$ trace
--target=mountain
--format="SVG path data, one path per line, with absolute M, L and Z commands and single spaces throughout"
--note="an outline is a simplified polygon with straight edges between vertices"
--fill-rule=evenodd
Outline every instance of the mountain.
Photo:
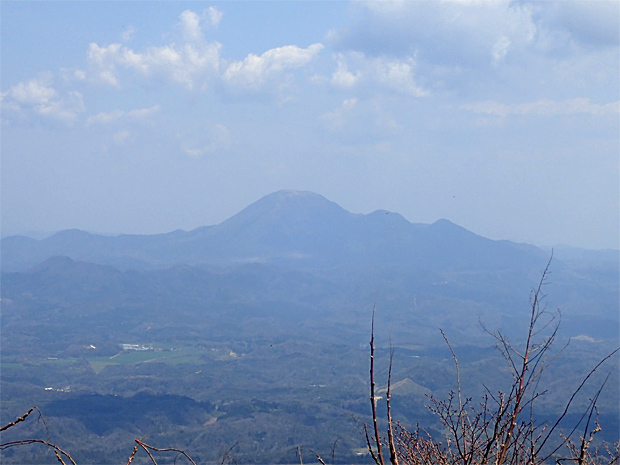
M 483 238 L 445 219 L 431 224 L 413 224 L 397 213 L 381 210 L 365 215 L 351 213 L 321 196 L 310 192 L 280 191 L 262 198 L 220 224 L 164 234 L 104 236 L 69 229 L 42 240 L 16 236 L 2 239 L 1 333 L 0 424 L 7 424 L 32 405 L 40 405 L 56 441 L 72 451 L 77 463 L 117 463 L 128 458 L 135 437 L 149 437 L 192 453 L 199 463 L 220 463 L 222 447 L 234 444 L 237 463 L 293 463 L 298 443 L 320 451 L 334 450 L 339 463 L 360 463 L 359 450 L 365 446 L 358 425 L 368 421 L 368 346 L 371 315 L 376 315 L 374 330 L 377 342 L 378 392 L 382 393 L 393 354 L 394 416 L 413 429 L 417 423 L 437 432 L 443 427 L 425 408 L 426 394 L 442 398 L 457 384 L 451 348 L 458 357 L 464 394 L 473 399 L 505 388 L 513 380 L 502 356 L 494 350 L 495 340 L 480 327 L 499 331 L 519 349 L 531 314 L 530 293 L 552 253 L 529 245 Z M 562 309 L 557 359 L 547 368 L 537 403 L 541 419 L 558 417 L 580 380 L 618 345 L 619 274 L 617 254 L 560 249 L 550 266 L 538 341 L 548 335 L 543 327 Z M 590 399 L 596 396 L 605 440 L 618 439 L 618 370 L 612 371 L 605 391 L 597 392 L 609 372 L 605 365 L 573 401 L 570 414 L 587 411 Z M 22 455 L 2 455 L 1 463 L 44 463 L 25 447 Z M 439 328 L 450 338 L 449 349 Z
M 418 269 L 439 270 L 526 269 L 539 268 L 548 254 L 534 247 L 505 241 L 494 241 L 477 235 L 447 220 L 440 220 L 430 225 L 411 223 L 399 214 L 381 210 L 365 215 L 351 213 L 320 195 L 311 192 L 279 191 L 266 196 L 220 224 L 187 231 L 178 230 L 166 234 L 102 236 L 76 230 L 65 230 L 43 240 L 14 236 L 2 239 L 2 269 L 7 272 L 24 270 L 54 256 L 66 256 L 76 260 L 108 265 L 121 269 L 151 269 L 168 267 L 177 264 L 226 264 L 256 262 L 299 268 L 335 267 L 349 264 L 404 265 Z

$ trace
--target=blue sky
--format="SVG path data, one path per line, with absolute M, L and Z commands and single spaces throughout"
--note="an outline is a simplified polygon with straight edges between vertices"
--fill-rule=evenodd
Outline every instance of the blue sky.
M 312 190 L 354 212 L 367 213 L 380 208 L 398 212 L 413 222 L 429 223 L 444 217 L 486 237 L 545 245 L 565 244 L 589 248 L 619 248 L 620 140 L 619 6 L 618 2 L 516 1 L 232 2 L 15 2 L 1 1 L 2 188 L 2 235 L 76 228 L 103 233 L 155 233 L 219 223 L 262 196 L 280 189 Z

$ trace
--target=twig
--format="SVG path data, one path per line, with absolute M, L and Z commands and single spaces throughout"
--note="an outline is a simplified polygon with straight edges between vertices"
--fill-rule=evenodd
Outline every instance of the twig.
M 172 448 L 157 448 L 149 445 L 137 439 L 134 441 L 143 448 L 148 453 L 152 460 L 155 465 L 156 463 L 149 451 L 149 449 L 154 451 L 161 452 L 176 452 L 183 455 L 189 461 L 194 465 L 197 465 L 192 458 L 184 451 L 180 449 Z
M 0 432 L 4 431 L 13 426 L 14 426 L 20 422 L 24 421 L 35 409 L 39 410 L 38 409 L 37 407 L 33 406 L 23 415 L 12 422 L 11 422 L 0 428 Z
M 584 378 L 578 387 L 573 393 L 568 401 L 562 414 L 558 418 L 551 428 L 548 431 L 546 435 L 538 447 L 538 450 L 541 450 L 550 437 L 552 432 L 556 429 L 567 414 L 572 403 L 574 399 L 583 387 L 587 381 L 596 371 L 604 362 L 610 358 L 619 351 L 620 351 L 620 347 L 617 348 L 597 363 Z M 557 449 L 557 447 L 553 452 L 545 457 L 543 461 L 548 459 Z
M 335 452 L 336 446 L 340 438 L 337 438 L 334 442 L 333 447 L 332 445 L 331 456 L 331 464 L 333 465 L 335 460 Z
M 223 455 L 221 460 L 220 465 L 223 465 L 225 462 L 227 458 L 231 460 L 236 464 L 237 464 L 236 460 L 230 455 L 231 451 L 238 445 L 238 442 L 235 442 Z
M 376 456 L 373 452 L 367 437 L 367 441 L 371 454 L 377 465 L 385 465 L 382 453 L 382 448 L 377 416 L 376 407 L 374 371 L 374 355 L 375 351 L 374 340 L 374 325 L 375 311 L 376 307 L 373 307 L 371 327 L 370 354 L 370 397 L 372 412 L 372 417 L 374 428 L 375 440 L 377 451 Z
M 387 387 L 386 394 L 387 411 L 388 429 L 387 433 L 388 435 L 388 444 L 390 452 L 390 461 L 392 465 L 398 465 L 398 459 L 396 449 L 394 442 L 393 431 L 393 426 L 391 412 L 391 380 L 393 361 L 393 357 L 394 351 L 392 347 L 390 341 L 390 351 L 389 366 Z
M 303 447 L 299 446 L 298 445 L 297 450 L 300 460 L 300 464 L 302 464 L 303 465 L 301 453 L 301 449 L 306 450 L 314 454 L 319 462 L 323 465 L 326 465 L 325 461 L 322 458 L 318 453 L 311 449 L 305 448 L 301 448 Z
M 134 448 L 132 453 L 128 459 L 127 464 L 125 465 L 130 465 L 130 464 L 133 460 L 138 450 L 139 446 L 137 443 Z
M 16 446 L 28 445 L 36 443 L 42 444 L 53 449 L 55 453 L 57 458 L 62 464 L 66 465 L 62 459 L 59 454 L 61 454 L 67 458 L 74 465 L 76 465 L 76 463 L 68 452 L 65 451 L 56 445 L 44 440 L 38 439 L 27 439 L 23 440 L 12 441 L 0 444 L 0 450 L 8 449 L 8 448 Z

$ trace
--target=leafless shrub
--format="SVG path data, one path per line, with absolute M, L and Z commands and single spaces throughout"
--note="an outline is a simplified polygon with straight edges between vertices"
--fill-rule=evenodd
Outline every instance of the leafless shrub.
M 377 424 L 374 373 L 374 308 L 370 346 L 370 389 L 374 437 L 372 442 L 366 428 L 366 441 L 369 452 L 376 465 L 385 465 L 381 447 L 382 442 L 389 447 L 391 465 L 437 464 L 442 465 L 540 465 L 553 458 L 559 464 L 572 462 L 581 465 L 618 464 L 619 445 L 591 447 L 594 436 L 600 430 L 596 402 L 605 382 L 601 386 L 577 424 L 568 433 L 560 432 L 560 424 L 565 419 L 576 396 L 601 365 L 619 351 L 619 347 L 605 357 L 588 373 L 567 402 L 564 410 L 553 424 L 536 424 L 534 418 L 534 403 L 546 392 L 538 390 L 541 375 L 549 362 L 551 347 L 556 338 L 559 325 L 559 312 L 549 313 L 543 303 L 545 297 L 543 290 L 549 271 L 550 259 L 546 266 L 536 289 L 532 292 L 527 334 L 522 348 L 515 345 L 500 331 L 491 332 L 484 328 L 495 340 L 512 373 L 510 388 L 505 392 L 492 392 L 485 387 L 486 393 L 478 403 L 463 396 L 458 359 L 446 335 L 442 334 L 454 360 L 457 379 L 457 390 L 449 392 L 445 399 L 430 398 L 429 409 L 436 415 L 446 431 L 444 442 L 439 441 L 423 430 L 417 429 L 412 432 L 392 420 L 390 402 L 392 355 L 390 350 L 390 364 L 387 385 L 387 438 L 381 439 Z M 573 440 L 574 434 L 586 418 L 584 430 L 579 440 Z M 563 451 L 568 453 L 567 457 L 555 458 Z

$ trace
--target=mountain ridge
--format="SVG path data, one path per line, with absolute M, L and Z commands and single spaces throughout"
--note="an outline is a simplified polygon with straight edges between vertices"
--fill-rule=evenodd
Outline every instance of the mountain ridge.
M 182 263 L 224 265 L 233 263 L 254 262 L 269 263 L 287 267 L 331 267 L 346 264 L 380 263 L 405 264 L 424 269 L 465 269 L 527 267 L 538 266 L 546 253 L 536 247 L 505 241 L 495 241 L 478 235 L 443 218 L 431 224 L 412 223 L 398 213 L 380 210 L 367 214 L 354 214 L 320 195 L 309 191 L 281 190 L 265 196 L 219 224 L 199 227 L 189 231 L 177 230 L 163 234 L 102 236 L 75 229 L 64 230 L 42 240 L 13 236 L 2 239 L 2 270 L 20 272 L 53 256 L 62 255 L 78 260 L 113 266 L 122 269 L 150 269 L 167 267 Z

